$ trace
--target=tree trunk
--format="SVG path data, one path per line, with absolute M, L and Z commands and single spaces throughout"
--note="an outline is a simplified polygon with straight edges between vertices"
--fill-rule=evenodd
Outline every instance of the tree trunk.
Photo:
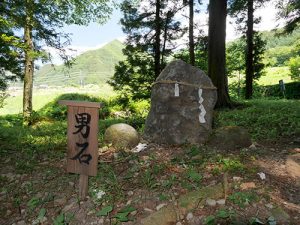
M 253 20 L 254 14 L 253 16 L 254 11 L 253 6 L 253 0 L 248 0 L 247 3 L 247 12 L 248 16 L 247 25 L 247 31 L 246 35 L 247 41 L 246 62 L 246 87 L 245 98 L 248 99 L 252 98 L 253 90 L 253 78 L 254 74 L 253 61 L 253 47 L 254 49 L 253 42 Z
M 160 15 L 161 5 L 160 0 L 156 0 L 156 5 L 155 22 L 155 38 L 154 51 L 155 77 L 158 77 L 161 71 L 160 59 L 161 57 L 160 45 L 161 39 L 160 40 L 161 30 L 161 20 Z
M 209 5 L 209 20 L 208 55 L 208 74 L 217 89 L 218 99 L 216 104 L 216 108 L 227 107 L 231 107 L 230 98 L 228 92 L 228 84 L 227 75 L 225 69 L 226 60 L 225 53 L 226 26 L 227 2 L 227 0 L 210 0 Z
M 26 125 L 30 125 L 30 119 L 32 112 L 32 98 L 33 80 L 34 64 L 34 60 L 32 54 L 34 50 L 34 48 L 32 38 L 32 14 L 30 11 L 29 0 L 27 0 L 26 3 L 26 14 L 24 30 L 24 41 L 26 45 L 25 54 L 25 68 L 24 79 L 23 100 L 23 124 Z
M 190 64 L 194 66 L 195 65 L 195 61 L 194 42 L 194 0 L 189 0 L 189 50 L 190 60 Z
M 164 59 L 166 46 L 167 38 L 168 30 L 168 26 L 172 16 L 171 14 L 173 14 L 169 11 L 168 10 L 167 16 L 165 22 L 164 30 L 163 39 L 163 44 L 161 54 L 161 61 L 160 65 L 164 65 Z

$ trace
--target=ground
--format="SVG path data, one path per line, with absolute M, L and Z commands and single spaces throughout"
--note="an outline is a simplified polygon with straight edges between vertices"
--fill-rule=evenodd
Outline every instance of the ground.
M 299 140 L 293 139 L 282 139 L 271 142 L 261 141 L 247 148 L 236 150 L 224 151 L 204 146 L 164 146 L 148 143 L 147 148 L 140 153 L 117 152 L 111 147 L 100 148 L 99 164 L 97 177 L 89 177 L 89 196 L 83 200 L 78 199 L 78 175 L 65 173 L 66 159 L 64 153 L 54 157 L 45 154 L 35 158 L 36 164 L 32 168 L 23 161 L 21 151 L 17 149 L 7 149 L 5 156 L 1 155 L 2 159 L 1 165 L 0 224 L 6 225 L 17 224 L 133 224 L 270 224 L 299 224 L 300 218 L 300 197 L 299 164 L 294 164 L 293 157 L 299 155 Z M 202 197 L 197 204 L 188 207 L 182 203 L 183 199 L 188 199 L 194 193 Z M 159 223 L 146 223 L 149 216 L 160 216 L 158 212 L 163 212 L 163 218 L 159 218 Z M 170 214 L 170 219 L 166 219 L 171 207 L 179 209 L 175 219 Z M 207 190 L 215 190 L 216 186 L 222 188 L 217 190 L 206 195 Z

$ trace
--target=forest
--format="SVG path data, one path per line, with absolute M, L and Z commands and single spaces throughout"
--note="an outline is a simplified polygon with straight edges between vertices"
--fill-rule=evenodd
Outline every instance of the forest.
M 300 2 L 296 0 L 148 0 L 101 0 L 55 0 L 3 0 L 0 4 L 0 154 L 2 161 L 0 168 L 0 223 L 9 225 L 44 224 L 164 225 L 265 224 L 298 224 L 300 216 L 300 55 Z M 147 138 L 152 110 L 159 108 L 153 101 L 159 78 L 175 60 L 183 60 L 187 68 L 207 76 L 217 97 L 211 111 L 205 107 L 210 127 L 205 131 L 207 138 L 204 142 L 158 143 Z M 86 52 L 73 59 L 66 53 L 73 37 L 62 29 L 68 25 L 87 26 L 91 23 L 105 24 L 112 17 L 114 10 L 119 10 L 122 16 L 120 24 L 126 37 L 124 42 L 114 40 L 100 49 Z M 134 130 L 137 140 L 133 146 L 121 146 L 123 139 L 118 139 L 117 144 L 108 141 L 107 134 L 110 127 L 124 123 Z M 256 12 L 271 3 L 277 10 L 278 28 L 270 31 L 262 31 L 258 29 L 261 19 Z M 171 128 L 158 136 L 170 136 L 180 134 L 181 128 L 172 129 L 178 124 L 172 115 L 167 115 L 166 122 L 150 124 L 153 128 L 165 125 Z M 75 117 L 75 131 L 69 131 L 72 110 L 70 104 L 92 105 L 96 110 L 78 108 Z M 72 160 L 84 168 L 94 167 L 93 175 L 81 172 L 74 172 L 69 166 Z M 226 42 L 226 27 L 230 18 L 238 38 Z M 60 66 L 52 65 L 53 57 L 45 48 L 50 47 L 56 50 L 64 64 Z M 203 113 L 202 92 L 201 87 L 197 92 L 197 115 Z M 195 123 L 190 127 L 182 126 L 182 130 L 192 131 L 206 127 Z M 36 88 L 50 79 L 55 77 L 52 87 Z M 11 87 L 16 81 L 23 85 L 19 94 Z M 76 157 L 70 157 L 70 145 L 76 142 Z M 93 143 L 95 157 L 85 153 L 85 160 L 79 157 L 85 151 L 89 152 Z M 21 110 L 16 110 L 15 102 L 19 96 L 22 102 Z M 194 113 L 194 109 L 187 112 L 178 108 L 179 115 Z M 83 85 L 82 76 L 86 73 L 85 81 L 90 83 Z M 94 137 L 93 142 L 80 142 L 90 140 L 89 135 Z M 169 102 L 181 103 L 172 97 Z M 80 84 L 72 82 L 79 78 Z M 69 137 L 78 138 L 79 143 Z M 160 96 L 166 99 L 167 93 Z M 118 134 L 116 138 L 124 138 Z

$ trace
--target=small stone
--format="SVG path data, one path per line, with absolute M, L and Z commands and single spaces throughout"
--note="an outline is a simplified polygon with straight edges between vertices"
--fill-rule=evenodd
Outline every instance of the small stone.
M 128 191 L 127 194 L 129 196 L 131 196 L 135 193 L 132 191 Z
M 256 174 L 260 175 L 259 176 L 261 180 L 265 180 L 266 178 L 266 177 L 265 173 L 261 172 Z
M 67 200 L 66 197 L 64 197 L 60 198 L 54 199 L 54 206 L 61 206 L 65 204 L 66 204 Z
M 72 181 L 68 182 L 68 184 L 72 187 L 76 186 L 75 185 L 74 182 L 70 182 Z
M 132 202 L 132 200 L 128 200 L 126 204 L 126 205 L 130 205 Z
M 21 213 L 22 215 L 25 214 L 26 210 L 25 209 L 21 209 Z
M 241 190 L 243 190 L 252 189 L 256 187 L 255 183 L 253 182 L 245 182 L 247 183 L 242 183 L 240 186 Z
M 98 219 L 98 223 L 101 224 L 105 223 L 104 222 L 104 220 L 105 219 L 102 218 Z
M 251 144 L 248 148 L 252 150 L 256 150 L 257 148 L 255 144 L 253 144 L 255 143 Z
M 177 222 L 176 225 L 182 225 L 182 223 L 181 222 Z
M 134 216 L 137 214 L 137 210 L 133 211 L 130 213 L 133 217 Z
M 90 216 L 90 215 L 94 214 L 94 211 L 92 210 L 86 213 L 88 214 L 86 215 Z
M 153 210 L 148 208 L 144 208 L 144 211 L 152 213 L 153 211 Z
M 76 202 L 74 202 L 76 201 L 72 202 L 64 207 L 62 210 L 62 212 L 66 212 L 70 210 L 74 207 L 76 206 Z
M 226 201 L 225 199 L 220 199 L 215 202 L 219 205 L 225 205 Z
M 157 212 L 159 210 L 167 205 L 166 203 L 161 203 L 163 204 L 160 204 L 157 206 L 156 207 Z
M 11 210 L 7 210 L 6 212 L 6 216 L 10 216 L 12 213 L 12 211 Z
M 244 178 L 234 176 L 233 179 L 233 181 L 238 182 L 239 182 Z
M 280 207 L 275 208 L 271 209 L 271 213 L 273 217 L 274 217 L 276 221 L 280 223 L 287 224 L 289 223 L 290 218 L 289 214 L 288 214 Z
M 266 204 L 265 206 L 270 209 L 274 208 L 274 206 L 270 203 Z
M 185 217 L 183 214 L 180 214 L 180 218 L 182 221 Z
M 186 217 L 186 218 L 188 221 L 192 220 L 194 216 L 193 217 L 193 213 L 189 212 Z
M 26 223 L 23 219 L 22 221 L 18 221 L 17 224 L 18 225 L 26 225 Z
M 212 199 L 207 199 L 206 202 L 207 205 L 210 206 L 216 206 L 216 201 Z

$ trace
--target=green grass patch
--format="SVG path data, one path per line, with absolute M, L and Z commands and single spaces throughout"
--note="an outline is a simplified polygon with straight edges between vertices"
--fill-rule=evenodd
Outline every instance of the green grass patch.
M 300 104 L 299 100 L 270 100 L 260 99 L 258 100 L 245 101 L 245 107 L 241 109 L 225 110 L 221 110 L 216 112 L 215 123 L 215 127 L 228 126 L 241 126 L 247 129 L 251 133 L 252 138 L 257 139 L 276 139 L 282 137 L 291 137 L 296 136 L 300 134 Z

